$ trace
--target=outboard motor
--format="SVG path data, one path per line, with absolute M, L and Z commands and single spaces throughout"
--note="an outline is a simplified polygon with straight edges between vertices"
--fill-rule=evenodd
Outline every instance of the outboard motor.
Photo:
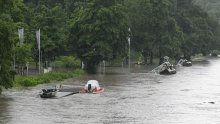
M 46 95 L 47 91 L 46 89 L 42 89 L 42 94 L 45 95 Z

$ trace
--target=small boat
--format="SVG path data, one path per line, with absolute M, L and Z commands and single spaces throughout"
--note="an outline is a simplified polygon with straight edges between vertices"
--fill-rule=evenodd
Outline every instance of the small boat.
M 183 62 L 182 65 L 183 66 L 188 66 L 186 67 L 192 66 L 192 62 L 187 60 Z
M 98 94 L 104 92 L 104 88 L 100 88 L 99 90 L 96 90 L 92 92 L 94 94 Z
M 192 66 L 192 62 L 186 59 L 180 59 L 177 65 L 189 67 L 190 66 Z
M 139 61 L 134 64 L 140 65 L 144 65 L 147 64 L 143 61 Z
M 154 72 L 158 73 L 162 75 L 167 75 L 176 74 L 176 70 L 173 65 L 168 62 L 165 62 L 163 63 L 151 71 Z
M 43 98 L 51 98 L 56 97 L 57 91 L 56 89 L 42 89 L 41 94 L 40 92 L 40 97 Z
M 177 74 L 176 73 L 176 69 L 172 66 L 170 67 L 169 67 L 160 72 L 160 74 L 165 75 Z
M 99 87 L 101 88 L 99 90 L 95 90 L 91 92 L 88 91 L 84 89 L 84 88 L 79 91 L 79 93 L 87 93 L 98 94 L 104 92 L 104 88 Z

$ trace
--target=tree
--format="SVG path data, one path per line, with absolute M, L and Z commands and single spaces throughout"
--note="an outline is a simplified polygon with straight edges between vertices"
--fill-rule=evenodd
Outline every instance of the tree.
M 0 0 L 0 6 L 1 4 L 0 13 L 0 49 L 1 47 L 0 52 L 0 86 L 2 86 L 6 88 L 8 88 L 12 87 L 14 77 L 15 73 L 14 72 L 11 68 L 11 57 L 13 41 L 12 34 L 13 27 L 14 25 L 13 20 L 11 17 L 11 13 L 14 7 L 15 2 L 12 0 Z M 8 8 L 11 8 L 9 11 Z
M 66 14 L 64 6 L 64 1 L 55 0 L 49 0 L 45 1 L 43 0 L 35 1 L 29 0 L 25 0 L 25 4 L 29 6 L 29 12 L 27 12 L 26 17 L 26 22 L 29 26 L 28 28 L 29 32 L 28 33 L 30 34 L 28 40 L 29 38 L 29 42 L 33 45 L 32 54 L 33 52 L 33 57 L 36 63 L 38 62 L 38 50 L 35 38 L 34 30 L 40 29 L 41 31 L 41 47 L 42 61 L 47 62 L 53 61 L 56 57 L 65 54 L 66 50 L 66 36 L 67 32 L 66 27 Z M 33 33 L 31 34 L 29 33 L 30 32 Z
M 129 22 L 131 26 L 131 30 L 132 34 L 131 37 L 132 41 L 131 45 L 132 49 L 142 54 L 144 58 L 145 63 L 152 63 L 153 56 L 151 54 L 153 50 L 151 38 L 152 37 L 149 33 L 149 29 L 150 23 L 149 25 L 150 14 L 151 6 L 149 0 L 127 0 L 126 2 L 127 12 L 129 16 Z M 148 61 L 148 60 L 149 56 L 150 58 L 149 62 Z
M 31 60 L 31 45 L 27 44 L 18 44 L 20 45 L 16 45 L 13 49 L 13 52 L 15 56 L 15 58 L 16 64 L 18 68 L 18 72 L 22 75 L 23 75 L 23 71 L 24 67 L 26 67 L 27 62 L 30 62 Z
M 73 15 L 75 15 L 71 22 L 69 38 L 69 43 L 74 51 L 80 59 L 84 62 L 87 72 L 91 73 L 95 73 L 96 67 L 101 61 L 106 60 L 112 60 L 118 57 L 122 58 L 127 56 L 128 46 L 127 38 L 128 34 L 128 28 L 127 16 L 125 12 L 121 1 L 105 0 L 106 1 L 100 0 L 89 0 L 75 10 Z
M 178 8 L 178 11 L 175 17 L 184 34 L 184 39 L 182 43 L 181 48 L 183 53 L 186 58 L 190 58 L 190 56 L 196 54 L 201 53 L 204 55 L 208 54 L 212 48 L 212 44 L 216 44 L 215 41 L 214 37 L 214 33 L 216 30 L 217 25 L 210 20 L 210 18 L 207 13 L 198 6 L 193 5 L 192 1 L 191 1 L 186 2 L 185 0 L 183 5 L 183 1 L 179 0 L 178 0 L 177 4 Z
M 180 42 L 182 41 L 183 35 L 182 37 L 182 32 L 179 27 L 174 17 L 173 16 L 173 9 L 172 9 L 174 5 L 170 0 L 137 0 L 131 1 L 127 0 L 126 3 L 128 9 L 129 17 L 131 25 L 132 33 L 132 48 L 133 48 L 138 51 L 142 51 L 142 54 L 144 57 L 145 62 L 148 63 L 152 64 L 153 56 L 161 58 L 166 55 L 173 57 L 177 57 L 180 52 Z
M 152 39 L 150 39 L 153 44 L 154 53 L 157 53 L 159 58 L 160 58 L 160 63 L 162 62 L 162 58 L 167 55 L 173 57 L 177 56 L 179 54 L 180 50 L 180 43 L 182 39 L 182 33 L 175 19 L 170 15 L 172 14 L 170 10 L 171 10 L 171 5 L 170 1 L 166 0 L 151 0 L 152 8 L 149 20 L 149 25 L 150 23 L 149 29 L 149 33 L 151 37 L 152 35 Z

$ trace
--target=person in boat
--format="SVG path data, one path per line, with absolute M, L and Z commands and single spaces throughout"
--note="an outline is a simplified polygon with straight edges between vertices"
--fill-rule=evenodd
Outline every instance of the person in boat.
M 172 65 L 171 65 L 169 61 L 169 57 L 168 56 L 164 56 L 164 59 L 162 64 L 161 65 L 167 69 L 171 68 Z
M 178 61 L 177 65 L 182 66 L 192 66 L 192 64 L 190 60 L 188 60 L 183 56 L 181 56 L 179 61 Z
M 101 89 L 97 80 L 89 80 L 82 90 L 81 89 L 81 93 L 92 93 L 100 90 Z
M 173 65 L 169 62 L 169 57 L 168 56 L 164 56 L 163 64 L 162 65 L 165 69 L 172 70 L 174 69 Z

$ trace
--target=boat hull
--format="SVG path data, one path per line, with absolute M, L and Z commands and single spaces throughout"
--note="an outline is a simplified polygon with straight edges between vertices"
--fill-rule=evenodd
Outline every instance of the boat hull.
M 187 67 L 192 66 L 192 62 L 188 61 L 186 61 L 182 63 L 182 66 L 186 66 Z
M 176 74 L 176 70 L 174 69 L 170 70 L 172 69 L 166 69 L 162 71 L 161 70 L 160 74 L 165 75 L 169 75 Z
M 104 88 L 100 88 L 100 90 L 98 90 L 91 93 L 95 94 L 98 94 L 104 92 Z
M 41 93 L 40 92 L 40 97 L 43 98 L 51 98 L 56 97 L 57 91 L 58 90 L 52 89 L 43 89 Z

